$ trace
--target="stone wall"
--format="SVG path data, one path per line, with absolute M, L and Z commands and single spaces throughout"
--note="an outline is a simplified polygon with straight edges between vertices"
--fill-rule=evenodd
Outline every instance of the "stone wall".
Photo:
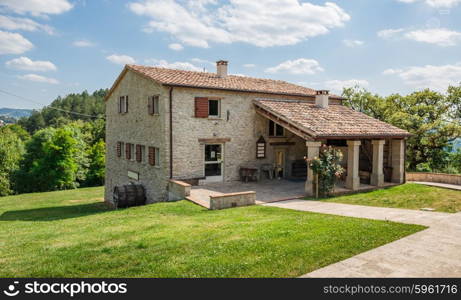
M 169 200 L 173 201 L 176 200 L 183 200 L 188 196 L 190 195 L 191 189 L 191 185 L 187 183 L 181 181 L 175 180 L 170 180 L 168 186 L 168 190 Z
M 417 181 L 430 182 L 443 183 L 450 184 L 461 185 L 461 175 L 437 173 L 415 172 L 407 172 L 406 175 L 406 180 L 409 181 Z
M 249 192 L 230 193 L 218 196 L 210 196 L 210 209 L 215 210 L 235 207 L 242 206 L 254 205 L 256 200 L 256 192 L 252 191 L 247 191 Z
M 265 163 L 273 163 L 275 149 L 286 149 L 286 175 L 290 175 L 291 161 L 297 159 L 302 159 L 306 151 L 305 144 L 302 139 L 286 130 L 286 136 L 279 138 L 268 138 L 268 120 L 257 114 L 252 103 L 253 99 L 263 97 L 275 97 L 271 95 L 262 95 L 251 93 L 238 93 L 227 91 L 185 88 L 175 88 L 173 94 L 173 163 L 173 178 L 181 179 L 196 178 L 204 178 L 204 151 L 205 143 L 200 141 L 204 139 L 224 139 L 224 181 L 238 180 L 240 166 L 258 166 Z M 217 118 L 195 118 L 194 111 L 195 97 L 221 98 L 221 116 Z M 256 159 L 256 142 L 262 134 L 266 141 L 266 159 Z M 295 143 L 291 145 L 270 146 L 271 143 L 280 143 L 283 142 Z M 285 96 L 278 98 L 291 99 L 298 99 L 301 97 L 289 97 Z
M 143 185 L 146 190 L 147 203 L 167 200 L 168 172 L 168 156 L 167 129 L 168 89 L 154 83 L 151 81 L 129 70 L 106 102 L 106 178 L 105 201 L 112 202 L 113 190 L 116 185 L 123 185 L 132 182 Z M 126 160 L 124 147 L 122 151 L 122 157 L 117 157 L 116 150 L 116 145 L 118 141 L 126 143 L 145 145 L 144 161 Z M 158 166 L 149 165 L 147 159 L 147 146 L 160 148 L 160 161 Z M 159 95 L 159 115 L 148 115 L 148 96 Z M 129 95 L 128 113 L 124 114 L 118 113 L 119 96 Z M 138 180 L 128 176 L 128 171 L 139 176 Z M 136 156 L 132 152 L 133 159 Z

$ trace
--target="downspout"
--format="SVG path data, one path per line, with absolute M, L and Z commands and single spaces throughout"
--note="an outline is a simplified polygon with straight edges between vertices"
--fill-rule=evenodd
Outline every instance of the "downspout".
M 174 178 L 173 177 L 173 126 L 172 110 L 173 106 L 173 88 L 171 85 L 169 92 L 169 130 L 170 156 L 169 160 L 170 168 L 170 179 Z

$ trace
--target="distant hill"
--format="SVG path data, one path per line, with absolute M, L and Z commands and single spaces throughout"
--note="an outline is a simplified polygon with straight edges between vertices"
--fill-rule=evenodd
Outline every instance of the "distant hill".
M 22 117 L 27 117 L 31 115 L 32 111 L 31 109 L 22 109 L 4 108 L 0 108 L 0 116 L 6 116 L 18 119 Z

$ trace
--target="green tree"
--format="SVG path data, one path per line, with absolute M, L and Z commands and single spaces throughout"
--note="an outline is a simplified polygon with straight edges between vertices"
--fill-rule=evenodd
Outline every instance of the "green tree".
M 85 186 L 98 186 L 104 184 L 105 172 L 105 144 L 103 140 L 100 140 L 96 143 L 90 147 L 88 156 L 90 161 L 87 177 L 85 182 Z
M 12 130 L 10 130 L 7 125 L 6 128 L 2 128 L 0 135 L 0 196 L 5 196 L 13 193 L 12 179 L 12 175 L 16 172 L 19 166 L 19 162 L 24 151 L 24 144 L 20 137 Z
M 363 89 L 356 87 L 343 90 L 343 96 L 347 98 L 345 105 L 406 130 L 414 135 L 407 140 L 407 161 L 409 170 L 416 170 L 419 164 L 427 163 L 432 170 L 440 170 L 446 166 L 449 154 L 447 150 L 450 146 L 452 141 L 461 136 L 461 124 L 459 120 L 459 113 L 453 107 L 459 107 L 461 93 L 459 87 L 450 87 L 446 95 L 428 89 L 421 91 L 415 92 L 405 96 L 395 94 L 385 97 L 374 95 Z

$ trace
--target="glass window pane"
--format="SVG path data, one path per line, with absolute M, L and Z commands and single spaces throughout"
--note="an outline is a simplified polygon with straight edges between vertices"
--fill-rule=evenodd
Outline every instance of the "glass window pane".
M 205 161 L 217 161 L 221 160 L 221 145 L 205 145 Z
M 214 164 L 206 164 L 205 167 L 205 176 L 220 176 L 221 174 L 221 163 L 215 163 L 217 164 L 212 163 Z
M 271 120 L 269 120 L 269 136 L 273 136 L 274 134 L 274 122 Z
M 284 128 L 281 126 L 277 124 L 276 125 L 276 134 L 274 135 L 279 136 L 283 136 L 284 134 Z
M 212 116 L 219 116 L 219 100 L 209 100 L 209 115 Z

